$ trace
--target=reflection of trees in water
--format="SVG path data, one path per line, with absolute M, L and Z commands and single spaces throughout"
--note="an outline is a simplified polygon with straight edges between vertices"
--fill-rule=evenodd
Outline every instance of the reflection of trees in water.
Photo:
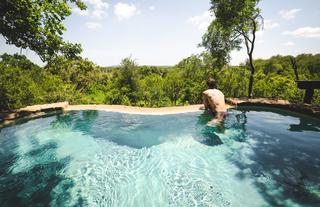
M 51 123 L 52 126 L 58 128 L 58 127 L 69 128 L 75 129 L 85 133 L 89 133 L 92 127 L 99 116 L 99 112 L 95 110 L 86 110 L 79 112 L 80 111 L 74 112 L 69 112 L 65 114 L 61 114 L 57 115 L 56 120 Z
M 99 112 L 95 110 L 85 110 L 87 111 L 82 111 L 82 115 L 81 118 L 75 119 L 75 126 L 74 128 L 81 131 L 85 133 L 89 133 L 91 129 L 99 115 Z
M 55 120 L 51 122 L 51 126 L 54 128 L 67 128 L 71 126 L 72 126 L 73 118 L 76 113 L 74 112 L 66 112 L 68 113 L 60 114 L 57 115 Z
M 268 203 L 272 206 L 292 206 L 288 202 L 288 198 L 301 205 L 314 206 L 320 206 L 320 158 L 318 152 L 309 148 L 305 151 L 294 145 L 296 143 L 290 141 L 290 135 L 284 138 L 270 127 L 270 133 L 266 134 L 252 134 L 252 131 L 247 131 L 250 135 L 250 139 L 254 139 L 255 144 L 250 146 L 253 153 L 248 156 L 249 160 L 254 161 L 248 163 L 234 156 L 231 161 L 237 165 L 241 171 L 238 175 L 239 179 L 251 178 L 255 180 L 254 184 L 258 187 L 260 192 Z M 310 128 L 309 126 L 314 126 L 306 119 L 300 118 L 300 124 L 294 129 L 291 124 L 289 131 L 302 131 L 309 130 L 316 131 L 314 127 Z M 246 131 L 247 116 L 245 111 L 236 115 L 237 125 Z M 239 153 L 242 154 L 242 152 L 235 152 L 235 154 Z M 249 119 L 252 118 L 249 114 Z
M 83 119 L 84 119 L 90 123 L 92 124 L 98 117 L 99 116 L 99 112 L 96 110 L 84 110 L 86 111 L 82 111 L 82 115 Z
M 31 138 L 30 142 L 32 146 L 32 150 L 22 155 L 20 155 L 14 152 L 13 147 L 17 144 L 14 135 L 9 145 L 7 144 L 1 145 L 6 152 L 5 154 L 0 154 L 0 196 L 0 206 L 49 206 L 54 203 L 57 206 L 64 206 L 71 198 L 70 192 L 74 184 L 73 180 L 62 175 L 62 173 L 70 161 L 70 156 L 63 159 L 58 159 L 56 155 L 57 145 L 55 142 L 50 142 L 40 145 L 37 140 Z M 18 162 L 27 158 L 30 161 L 24 170 L 16 173 L 12 172 L 12 166 Z M 75 205 L 82 205 L 86 202 L 80 197 Z M 52 198 L 56 198 L 53 201 Z

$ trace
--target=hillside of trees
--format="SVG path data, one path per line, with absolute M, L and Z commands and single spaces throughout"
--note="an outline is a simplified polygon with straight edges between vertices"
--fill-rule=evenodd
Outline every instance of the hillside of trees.
M 15 109 L 29 105 L 68 101 L 73 104 L 120 104 L 147 107 L 156 107 L 180 105 L 197 104 L 202 102 L 202 92 L 206 87 L 205 83 L 208 77 L 214 77 L 218 82 L 218 88 L 224 92 L 227 97 L 246 97 L 250 74 L 250 69 L 247 62 L 236 67 L 226 65 L 218 70 L 212 69 L 212 58 L 206 53 L 199 55 L 194 55 L 184 59 L 176 65 L 171 67 L 139 66 L 131 58 L 125 58 L 118 67 L 101 67 L 85 59 L 70 59 L 61 56 L 56 58 L 43 68 L 33 63 L 24 56 L 3 54 L 0 63 L 0 110 Z M 275 56 L 266 60 L 258 59 L 254 61 L 256 72 L 254 77 L 253 98 L 261 97 L 277 99 L 285 99 L 295 103 L 302 103 L 304 91 L 298 89 L 296 85 L 294 71 L 290 60 L 291 56 Z M 309 54 L 300 54 L 296 58 L 300 80 L 320 80 L 320 54 L 313 55 Z M 313 104 L 320 105 L 320 92 L 316 89 Z
M 15 109 L 29 105 L 68 101 L 72 104 L 120 104 L 147 107 L 155 107 L 179 105 L 197 104 L 202 102 L 202 93 L 206 88 L 205 82 L 209 77 L 213 77 L 218 81 L 219 89 L 223 91 L 227 97 L 239 97 L 285 99 L 295 103 L 302 103 L 304 91 L 298 89 L 295 82 L 296 77 L 293 68 L 296 63 L 300 80 L 320 80 L 320 54 L 301 54 L 296 57 L 288 56 L 275 56 L 265 60 L 253 58 L 257 32 L 263 28 L 263 22 L 262 11 L 259 7 L 260 0 L 224 1 L 220 0 L 210 0 L 210 12 L 215 16 L 203 36 L 200 44 L 206 51 L 199 55 L 194 55 L 184 59 L 174 66 L 170 67 L 138 66 L 135 61 L 125 57 L 118 67 L 101 67 L 86 59 L 81 58 L 82 46 L 78 43 L 71 43 L 63 39 L 63 34 L 66 29 L 63 21 L 72 14 L 72 7 L 85 11 L 86 5 L 80 0 L 52 1 L 38 2 L 12 0 L 0 2 L 1 12 L 0 33 L 7 43 L 21 49 L 29 49 L 36 53 L 46 65 L 41 67 L 33 63 L 24 56 L 16 54 L 12 55 L 4 54 L 0 56 L 0 110 Z M 235 67 L 228 65 L 231 57 L 230 53 L 243 47 L 247 51 L 248 62 Z M 315 91 L 313 104 L 320 105 L 320 91 Z

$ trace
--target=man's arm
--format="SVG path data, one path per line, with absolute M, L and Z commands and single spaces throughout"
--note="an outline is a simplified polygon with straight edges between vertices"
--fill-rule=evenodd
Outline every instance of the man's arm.
M 207 95 L 204 91 L 203 94 L 203 102 L 205 109 L 209 109 L 210 108 L 209 103 L 207 96 Z

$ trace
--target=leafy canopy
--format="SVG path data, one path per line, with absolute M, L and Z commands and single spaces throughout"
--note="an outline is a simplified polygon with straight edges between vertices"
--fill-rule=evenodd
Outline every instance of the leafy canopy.
M 18 47 L 25 49 L 28 48 L 36 52 L 43 61 L 48 61 L 55 55 L 62 54 L 69 58 L 75 58 L 82 50 L 80 44 L 74 44 L 63 41 L 62 34 L 66 29 L 62 21 L 68 16 L 71 15 L 71 9 L 68 3 L 75 3 L 81 10 L 86 8 L 84 4 L 81 0 L 0 0 L 0 32 L 6 40 L 6 44 L 13 44 Z
M 255 69 L 253 62 L 253 52 L 255 47 L 256 33 L 260 27 L 263 19 L 261 15 L 260 16 L 261 11 L 257 6 L 260 0 L 211 0 L 211 12 L 213 12 L 216 18 L 211 24 L 203 37 L 202 45 L 210 52 L 212 56 L 217 58 L 220 67 L 229 62 L 230 58 L 230 52 L 235 49 L 240 49 L 244 41 L 249 61 L 250 72 L 250 77 L 248 91 L 248 96 L 250 99 L 253 95 L 253 85 Z
M 175 66 L 169 67 L 139 66 L 129 58 L 124 59 L 119 66 L 106 68 L 98 66 L 86 59 L 79 59 L 71 60 L 64 57 L 59 57 L 51 61 L 51 64 L 41 67 L 34 64 L 24 56 L 18 55 L 0 55 L 0 110 L 20 108 L 27 105 L 41 104 L 64 101 L 68 101 L 73 104 L 121 104 L 138 106 L 153 107 L 194 104 L 202 103 L 202 93 L 206 86 L 207 76 L 214 76 L 218 82 L 218 88 L 228 97 L 246 97 L 246 89 L 249 82 L 248 62 L 236 67 L 226 66 L 217 71 L 208 70 L 208 65 L 212 64 L 209 55 L 205 53 L 200 55 L 193 55 L 184 59 Z M 320 64 L 320 55 L 303 54 L 296 57 L 286 56 L 274 56 L 266 60 L 258 59 L 253 62 L 256 68 L 255 81 L 253 92 L 256 97 L 275 98 L 285 99 L 300 104 L 303 100 L 303 91 L 298 89 L 295 82 L 295 73 L 290 58 L 296 59 L 297 69 L 300 78 L 304 80 L 315 80 L 320 79 L 320 70 L 315 70 Z M 320 104 L 320 91 L 316 89 L 313 104 Z
M 219 66 L 222 66 L 230 61 L 230 52 L 235 49 L 241 49 L 241 43 L 245 42 L 248 47 L 247 53 L 252 52 L 254 48 L 250 46 L 250 42 L 254 44 L 255 38 L 255 34 L 258 30 L 261 24 L 262 17 L 260 16 L 261 10 L 257 6 L 259 0 L 211 0 L 211 12 L 214 14 L 215 18 L 209 26 L 207 32 L 204 34 L 201 46 L 202 44 L 212 55 L 218 59 Z

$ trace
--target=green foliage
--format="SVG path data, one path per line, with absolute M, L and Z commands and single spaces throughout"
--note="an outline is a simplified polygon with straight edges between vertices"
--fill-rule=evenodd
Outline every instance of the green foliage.
M 164 92 L 164 80 L 160 75 L 156 74 L 152 74 L 152 75 L 147 76 L 143 79 L 138 80 L 138 88 L 137 92 L 138 96 L 138 100 L 141 100 L 139 104 L 143 106 L 158 107 L 167 105 L 166 102 L 166 95 Z
M 129 58 L 124 59 L 118 67 L 102 68 L 85 59 L 70 60 L 64 57 L 58 57 L 52 60 L 51 63 L 42 68 L 32 63 L 24 56 L 6 54 L 1 56 L 0 67 L 0 109 L 14 109 L 28 105 L 49 103 L 63 101 L 68 101 L 73 104 L 119 104 L 148 107 L 157 107 L 179 105 L 197 104 L 202 103 L 202 93 L 206 88 L 206 79 L 213 75 L 218 82 L 218 88 L 223 91 L 226 97 L 246 97 L 246 90 L 249 80 L 250 69 L 247 63 L 237 67 L 227 66 L 218 71 L 212 70 L 210 65 L 215 61 L 206 53 L 200 55 L 193 55 L 180 61 L 176 66 L 170 67 L 139 66 Z M 290 56 L 275 56 L 265 60 L 259 59 L 254 62 L 256 66 L 255 83 L 253 90 L 254 97 L 278 98 L 302 103 L 304 91 L 297 89 L 293 67 L 290 61 Z M 309 80 L 320 80 L 320 74 L 316 68 L 320 63 L 320 55 L 307 55 L 303 54 L 296 57 L 300 79 Z M 313 103 L 320 105 L 320 91 L 316 90 Z
M 164 86 L 164 91 L 165 93 L 172 102 L 171 104 L 176 105 L 177 105 L 177 101 L 181 98 L 182 92 L 184 88 L 184 83 L 182 79 L 180 77 L 178 72 L 174 71 L 169 74 L 168 74 L 164 80 L 165 85 Z M 181 102 L 181 99 L 180 100 Z
M 85 9 L 85 5 L 79 0 L 66 0 L 64 1 L 58 0 L 0 0 L 0 32 L 6 40 L 6 43 L 14 45 L 21 48 L 28 48 L 36 52 L 43 61 L 49 61 L 54 56 L 58 54 L 63 54 L 70 58 L 76 57 L 82 50 L 80 44 L 73 44 L 63 41 L 62 34 L 66 29 L 63 23 L 64 19 L 71 14 L 71 8 L 69 3 L 74 3 L 81 9 Z
M 230 61 L 230 52 L 235 49 L 240 49 L 239 45 L 240 45 L 242 41 L 239 38 L 231 37 L 229 33 L 224 31 L 224 30 L 223 26 L 222 26 L 215 21 L 213 21 L 208 28 L 208 31 L 203 35 L 202 40 L 201 46 L 203 46 L 212 56 L 216 58 L 216 64 L 213 65 L 214 67 L 221 68 L 225 65 Z
M 222 91 L 224 92 L 226 97 L 245 97 L 246 95 L 246 89 L 249 81 L 248 78 L 249 71 L 246 68 L 242 67 L 224 67 L 219 73 L 217 76 L 218 78 L 218 88 Z
M 59 76 L 47 74 L 43 76 L 42 75 L 40 83 L 39 81 L 38 83 L 40 87 L 41 85 L 41 88 L 39 88 L 41 91 L 40 99 L 40 103 L 51 103 L 67 101 L 78 103 L 75 101 L 81 99 L 81 94 L 77 91 L 75 86 L 72 84 L 65 83 Z
M 29 60 L 28 60 L 26 56 L 22 55 L 14 54 L 15 55 L 10 55 L 6 53 L 2 54 L 4 55 L 0 55 L 1 60 L 2 58 L 2 63 L 8 65 L 9 65 L 13 67 L 19 67 L 25 70 L 31 70 L 33 68 L 39 68 L 38 66 L 33 63 Z
M 22 70 L 17 67 L 6 67 L 1 63 L 0 68 L 1 77 L 0 78 L 1 101 L 0 103 L 2 108 L 19 108 L 25 105 L 29 105 L 38 102 L 38 98 L 40 94 L 39 90 L 36 84 L 32 79 L 30 71 Z
M 217 59 L 216 66 L 220 68 L 230 61 L 230 52 L 241 47 L 241 43 L 244 43 L 249 60 L 249 67 L 251 71 L 248 87 L 248 96 L 252 97 L 252 93 L 255 69 L 253 62 L 253 54 L 255 46 L 256 32 L 258 31 L 262 21 L 261 10 L 256 6 L 260 0 L 211 0 L 211 7 L 210 11 L 214 14 L 215 18 L 209 26 L 207 31 L 204 35 L 201 45 L 206 48 L 211 55 Z

